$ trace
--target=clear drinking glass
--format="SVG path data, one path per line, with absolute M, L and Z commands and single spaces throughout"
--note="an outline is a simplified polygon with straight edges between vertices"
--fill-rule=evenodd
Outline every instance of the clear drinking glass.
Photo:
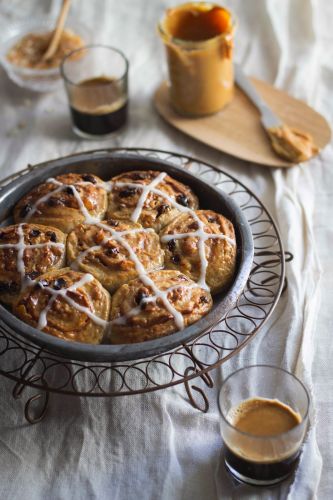
M 221 415 L 220 424 L 221 433 L 224 443 L 224 457 L 226 469 L 239 481 L 256 486 L 272 485 L 284 480 L 294 471 L 297 465 L 301 447 L 308 423 L 309 395 L 302 382 L 292 374 L 281 368 L 265 365 L 256 365 L 243 368 L 230 375 L 223 383 L 219 395 L 219 406 Z M 301 421 L 288 431 L 277 434 L 261 436 L 239 430 L 232 424 L 232 415 L 235 415 L 235 409 L 244 401 L 258 398 L 276 400 L 280 403 L 286 405 L 299 415 Z M 264 421 L 258 425 L 265 425 Z
M 101 45 L 91 45 L 72 52 L 65 57 L 61 66 L 61 71 L 65 84 L 68 97 L 74 132 L 81 137 L 94 139 L 107 137 L 125 125 L 128 113 L 128 72 L 129 64 L 125 56 L 118 49 Z

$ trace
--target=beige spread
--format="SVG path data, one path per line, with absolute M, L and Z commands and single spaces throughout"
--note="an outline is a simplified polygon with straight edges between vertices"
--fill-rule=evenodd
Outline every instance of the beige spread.
M 178 7 L 167 10 L 165 17 L 159 26 L 159 31 L 166 47 L 170 84 L 170 99 L 175 110 L 182 114 L 190 116 L 200 116 L 217 112 L 230 102 L 233 96 L 234 83 L 232 57 L 234 24 L 230 13 L 225 9 L 214 4 L 202 2 L 200 3 L 187 3 Z
M 83 46 L 84 42 L 81 37 L 69 30 L 64 30 L 61 36 L 59 45 L 54 55 L 49 60 L 42 60 L 42 57 L 45 53 L 49 45 L 53 32 L 41 33 L 30 33 L 21 38 L 9 51 L 7 54 L 7 59 L 13 64 L 23 67 L 34 69 L 46 69 L 58 67 L 66 54 Z
M 305 161 L 309 159 L 313 156 L 318 153 L 318 149 L 314 143 L 310 134 L 291 128 L 286 125 L 281 125 L 283 126 L 272 128 L 268 128 L 267 131 L 270 138 L 272 147 L 279 156 L 288 160 L 294 163 L 297 163 Z

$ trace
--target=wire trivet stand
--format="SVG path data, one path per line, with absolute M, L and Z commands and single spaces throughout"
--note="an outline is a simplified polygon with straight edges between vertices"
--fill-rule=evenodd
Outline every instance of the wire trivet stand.
M 199 377 L 209 389 L 213 387 L 213 381 L 209 372 L 237 354 L 255 335 L 268 319 L 286 285 L 284 269 L 286 261 L 292 260 L 292 255 L 283 251 L 280 235 L 272 218 L 258 198 L 240 182 L 230 175 L 206 163 L 187 156 L 159 150 L 128 148 L 116 148 L 109 151 L 139 154 L 144 157 L 155 158 L 172 162 L 198 175 L 203 176 L 205 180 L 226 192 L 241 207 L 250 225 L 254 242 L 254 259 L 251 272 L 246 285 L 236 304 L 219 323 L 193 340 L 165 353 L 140 360 L 112 363 L 97 363 L 73 361 L 54 354 L 27 341 L 0 320 L 0 374 L 16 382 L 12 393 L 14 398 L 20 398 L 28 386 L 38 391 L 26 401 L 24 411 L 26 420 L 31 423 L 39 422 L 46 414 L 50 393 L 59 393 L 64 395 L 98 397 L 116 397 L 151 392 L 183 383 L 191 405 L 204 412 L 208 412 L 209 404 L 208 399 L 203 389 L 192 383 L 194 378 Z M 0 182 L 0 190 L 10 182 L 38 166 L 30 166 Z

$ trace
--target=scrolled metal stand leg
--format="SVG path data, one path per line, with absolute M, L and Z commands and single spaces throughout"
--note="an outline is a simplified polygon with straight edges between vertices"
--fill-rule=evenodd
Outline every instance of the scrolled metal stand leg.
M 190 402 L 193 407 L 198 410 L 204 412 L 202 413 L 207 413 L 209 409 L 209 402 L 207 397 L 203 389 L 195 385 L 191 385 L 191 381 L 184 379 L 184 386 Z M 191 358 L 195 366 L 186 368 L 186 369 L 184 374 L 186 378 L 191 372 L 198 373 L 204 369 L 203 365 L 199 362 L 188 347 L 189 346 L 184 345 L 187 352 Z M 211 376 L 207 373 L 202 373 L 198 375 L 203 381 L 208 388 L 213 388 L 214 384 Z M 198 404 L 193 395 L 192 391 L 196 391 L 202 398 L 204 403 L 203 407 Z
M 43 384 L 45 387 L 45 391 L 36 394 L 32 396 L 26 401 L 24 409 L 24 414 L 26 419 L 30 424 L 34 424 L 40 422 L 44 417 L 46 413 L 49 400 L 49 392 L 47 389 L 47 385 L 44 381 Z M 12 392 L 13 398 L 17 399 L 21 398 L 23 392 L 26 387 L 28 382 L 32 383 L 41 379 L 40 375 L 36 374 L 29 377 L 28 375 L 38 360 L 42 351 L 42 349 L 38 351 L 35 357 L 30 360 L 22 373 L 21 379 L 15 385 Z M 38 412 L 32 410 L 33 404 L 37 401 L 42 400 L 44 397 L 44 401 Z
M 263 262 L 254 267 L 252 273 L 256 272 L 262 267 L 274 264 L 274 263 L 278 263 L 281 256 L 281 252 L 261 251 L 255 253 L 255 256 L 264 257 L 262 256 L 272 257 L 276 257 L 279 259 L 271 259 Z M 288 251 L 284 251 L 283 256 L 285 263 L 289 263 L 294 259 L 294 255 Z M 288 281 L 286 276 L 285 276 L 281 294 L 285 292 L 288 286 Z M 261 285 L 267 285 L 271 281 L 275 279 L 274 276 L 266 279 L 262 280 Z M 253 290 L 251 290 L 251 285 L 249 282 L 249 289 L 252 291 L 253 295 L 257 296 L 257 293 Z

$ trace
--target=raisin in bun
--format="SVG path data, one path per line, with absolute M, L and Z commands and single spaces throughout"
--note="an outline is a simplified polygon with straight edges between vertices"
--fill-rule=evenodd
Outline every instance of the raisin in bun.
M 180 272 L 171 270 L 161 270 L 149 274 L 150 285 L 146 280 L 137 279 L 121 286 L 114 294 L 112 298 L 110 321 L 105 340 L 114 344 L 137 343 L 161 337 L 176 332 L 197 321 L 209 312 L 212 306 L 212 299 L 210 293 L 197 285 L 191 280 Z
M 107 206 L 107 195 L 103 181 L 97 176 L 90 174 L 77 174 L 71 173 L 57 176 L 48 180 L 34 188 L 19 201 L 15 207 L 14 212 L 14 218 L 16 222 L 32 222 L 45 225 L 51 225 L 67 233 L 74 229 L 77 224 L 93 219 L 101 220 L 104 217 Z
M 111 179 L 111 191 L 109 197 L 109 204 L 107 214 L 109 218 L 130 220 L 141 223 L 143 227 L 148 227 L 152 228 L 158 232 L 163 227 L 180 213 L 179 208 L 184 207 L 188 207 L 193 209 L 198 208 L 198 199 L 189 187 L 174 179 L 168 175 L 162 172 L 148 170 L 150 171 L 132 171 L 123 173 Z
M 18 317 L 28 324 L 41 330 L 46 333 L 65 340 L 94 344 L 99 344 L 102 340 L 109 316 L 110 304 L 110 295 L 92 275 L 76 272 L 68 268 L 47 272 L 37 279 L 35 284 L 22 292 L 14 306 L 14 311 Z
M 17 298 L 21 290 L 30 284 L 39 276 L 49 270 L 61 268 L 65 263 L 65 251 L 66 235 L 56 228 L 34 224 L 17 224 L 0 228 L 0 300 L 5 303 L 11 305 Z
M 164 261 L 164 253 L 161 248 L 158 235 L 152 229 L 144 229 L 140 224 L 127 221 L 117 221 L 112 219 L 95 225 L 80 224 L 69 234 L 67 242 L 67 261 L 72 268 L 93 274 L 102 284 L 107 289 L 112 292 L 124 283 L 137 278 L 143 267 L 146 272 L 162 268 Z
M 205 282 L 213 295 L 218 292 L 228 287 L 234 275 L 236 264 L 236 242 L 234 229 L 232 223 L 223 216 L 211 210 L 198 210 L 194 212 L 183 213 L 167 225 L 160 233 L 161 244 L 165 251 L 165 266 L 170 269 L 177 269 L 204 287 Z

